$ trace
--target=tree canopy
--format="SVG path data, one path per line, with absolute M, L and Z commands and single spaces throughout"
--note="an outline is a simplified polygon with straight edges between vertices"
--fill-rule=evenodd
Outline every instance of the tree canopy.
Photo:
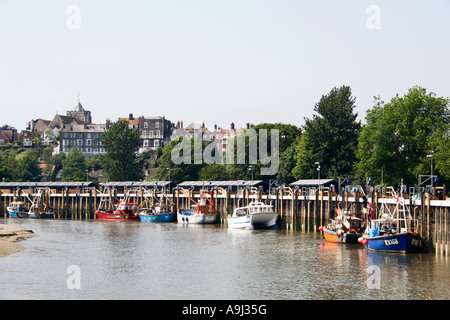
M 86 176 L 85 172 L 86 166 L 85 167 L 86 162 L 83 154 L 77 147 L 73 147 L 62 161 L 63 168 L 61 171 L 61 181 L 86 181 Z
M 143 178 L 143 173 L 141 161 L 137 158 L 137 153 L 140 143 L 140 134 L 138 129 L 131 129 L 128 125 L 128 121 L 122 120 L 112 124 L 108 130 L 103 135 L 101 139 L 102 144 L 105 148 L 106 154 L 102 157 L 102 161 L 104 169 L 104 174 L 109 181 L 138 181 Z
M 438 97 L 433 93 L 427 93 L 427 89 L 417 86 L 412 88 L 402 97 L 397 94 L 390 102 L 385 104 L 380 97 L 375 98 L 375 106 L 367 112 L 366 123 L 363 127 L 359 140 L 357 154 L 359 161 L 357 167 L 361 174 L 380 182 L 383 174 L 383 183 L 390 185 L 399 183 L 402 178 L 405 184 L 417 184 L 419 175 L 430 174 L 431 161 L 427 155 L 435 157 L 435 168 L 450 179 L 448 165 L 449 157 L 448 150 L 449 142 L 448 138 L 449 122 L 449 99 Z
M 305 119 L 305 123 L 302 136 L 295 148 L 295 153 L 296 165 L 292 172 L 296 179 L 307 178 L 307 179 L 316 178 L 316 173 L 317 167 L 316 162 L 320 162 L 321 176 L 330 178 L 345 177 L 352 175 L 354 165 L 356 161 L 355 151 L 361 126 L 360 122 L 356 121 L 358 114 L 354 112 L 355 106 L 355 99 L 352 95 L 350 87 L 346 86 L 338 88 L 333 88 L 328 95 L 322 96 L 319 102 L 315 105 L 314 110 L 317 114 L 313 114 L 313 119 Z

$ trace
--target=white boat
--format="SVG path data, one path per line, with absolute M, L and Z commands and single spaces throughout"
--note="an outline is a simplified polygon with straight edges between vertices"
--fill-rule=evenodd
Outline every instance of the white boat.
M 240 207 L 236 208 L 233 212 L 232 216 L 228 218 L 228 227 L 235 229 L 249 229 L 270 228 L 276 226 L 277 217 L 277 213 L 275 213 L 272 205 L 268 205 L 258 201 L 252 201 L 248 206 Z
M 211 192 L 205 191 L 201 191 L 200 198 L 199 202 L 194 200 L 195 199 L 189 198 L 196 204 L 192 205 L 192 209 L 179 209 L 177 212 L 177 220 L 179 223 L 200 224 L 211 224 L 216 222 L 216 218 L 214 205 L 211 198 L 212 198 Z

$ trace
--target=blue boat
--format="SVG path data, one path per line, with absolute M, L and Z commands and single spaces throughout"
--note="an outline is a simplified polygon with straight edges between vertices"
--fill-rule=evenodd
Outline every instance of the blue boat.
M 54 218 L 54 215 L 50 208 L 49 203 L 50 190 L 47 188 L 43 188 L 38 190 L 36 194 L 32 200 L 27 194 L 27 197 L 31 204 L 27 204 L 21 201 L 15 201 L 10 204 L 7 208 L 8 213 L 11 218 L 30 218 L 49 219 Z
M 153 208 L 142 208 L 138 210 L 137 214 L 138 214 L 141 221 L 160 222 L 171 222 L 176 221 L 177 217 L 175 213 L 170 212 L 168 207 L 164 205 L 160 205 L 156 204 Z
M 396 203 L 396 207 L 391 214 L 383 202 L 383 204 L 379 211 L 379 215 L 378 219 L 369 219 L 369 223 L 362 237 L 357 240 L 370 250 L 389 252 L 410 253 L 425 253 L 427 250 L 425 242 L 417 231 L 419 228 L 419 220 L 412 218 L 408 208 L 402 195 L 399 196 L 395 195 Z
M 19 201 L 13 201 L 7 208 L 8 213 L 11 218 L 27 218 L 28 216 L 28 212 L 29 210 L 25 202 Z
M 369 236 L 363 235 L 362 243 L 367 249 L 377 251 L 391 252 L 408 253 L 422 253 L 426 252 L 426 247 L 424 242 L 420 235 L 414 232 L 408 231 L 409 232 L 398 233 L 394 234 L 388 233 L 376 236 Z

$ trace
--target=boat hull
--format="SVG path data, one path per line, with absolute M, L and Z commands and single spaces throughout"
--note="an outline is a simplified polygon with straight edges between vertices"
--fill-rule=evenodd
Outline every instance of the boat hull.
M 9 216 L 12 218 L 31 218 L 46 219 L 50 219 L 54 218 L 54 213 L 48 212 L 36 214 L 32 212 L 31 213 L 27 212 L 19 211 L 19 212 L 12 210 L 10 210 L 8 209 Z
M 417 234 L 410 232 L 397 234 L 371 237 L 366 235 L 363 237 L 367 242 L 364 246 L 369 250 L 389 252 L 412 253 L 422 253 L 426 252 L 426 247 L 424 242 L 422 238 Z
M 163 214 L 145 215 L 139 215 L 139 217 L 141 221 L 158 222 L 173 222 L 177 220 L 177 215 L 174 213 L 161 213 Z
M 21 215 L 19 211 L 19 213 L 13 210 L 10 210 L 8 207 L 7 212 L 8 210 L 9 217 L 14 218 L 23 218 L 24 216 L 25 215 Z M 26 214 L 28 213 L 23 213 Z
M 228 217 L 228 227 L 235 229 L 262 229 L 271 228 L 276 226 L 277 214 L 275 213 L 259 213 L 255 214 L 248 214 L 243 216 L 233 217 Z
M 138 220 L 140 219 L 138 215 L 130 214 L 123 214 L 114 212 L 96 211 L 96 215 L 98 219 L 103 220 Z
M 50 219 L 54 218 L 54 214 L 50 212 L 45 212 L 41 213 L 37 213 L 39 214 L 33 213 L 28 213 L 28 217 L 30 218 L 45 219 Z
M 193 224 L 212 224 L 216 222 L 216 216 L 212 214 L 205 214 L 199 213 L 201 214 L 193 213 L 184 213 L 187 211 L 180 212 L 178 212 L 177 215 L 177 219 L 178 223 Z
M 341 234 L 337 234 L 337 232 L 333 230 L 329 230 L 325 226 L 323 230 L 325 240 L 331 242 L 335 243 L 352 244 L 358 244 L 358 238 L 361 237 L 361 234 L 355 233 L 346 232 Z

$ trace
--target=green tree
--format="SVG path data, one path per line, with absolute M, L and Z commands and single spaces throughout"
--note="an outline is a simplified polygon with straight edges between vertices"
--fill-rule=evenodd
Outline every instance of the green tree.
M 230 178 L 247 180 L 251 179 L 253 173 L 253 180 L 263 180 L 268 182 L 271 179 L 278 179 L 287 183 L 294 181 L 291 172 L 295 164 L 292 160 L 293 152 L 292 147 L 300 137 L 302 133 L 301 129 L 293 125 L 278 123 L 263 123 L 253 127 L 249 130 L 254 130 L 255 135 L 246 135 L 247 131 L 235 138 L 234 139 L 234 149 L 226 151 L 234 154 L 234 163 L 227 165 Z M 267 130 L 267 154 L 274 159 L 276 158 L 278 165 L 277 172 L 269 175 L 261 174 L 261 168 L 266 168 L 273 164 L 261 164 L 260 153 L 260 147 L 261 143 L 260 132 L 261 129 Z M 238 143 L 245 143 L 245 160 L 243 164 L 238 163 Z M 278 130 L 278 135 L 274 135 L 278 140 L 278 150 L 271 150 L 272 143 L 271 139 L 272 135 L 272 130 Z M 257 160 L 256 163 L 250 158 L 249 147 L 252 143 L 255 143 Z
M 427 155 L 433 154 L 437 161 L 437 169 L 446 174 L 450 173 L 446 170 L 448 161 L 447 149 L 448 145 L 449 113 L 449 99 L 438 97 L 433 93 L 428 93 L 425 88 L 417 86 L 412 88 L 402 98 L 398 94 L 386 105 L 379 97 L 375 98 L 375 106 L 367 112 L 366 123 L 363 127 L 358 145 L 357 156 L 359 160 L 358 167 L 359 172 L 367 177 L 371 177 L 376 182 L 380 182 L 383 171 L 383 183 L 390 185 L 399 183 L 402 178 L 405 184 L 417 184 L 418 176 L 429 174 L 430 170 L 430 160 Z
M 346 177 L 351 175 L 356 161 L 355 151 L 361 126 L 360 122 L 356 121 L 358 114 L 354 112 L 355 106 L 355 99 L 352 95 L 350 87 L 346 86 L 342 86 L 339 88 L 333 88 L 328 95 L 322 96 L 319 102 L 315 105 L 314 110 L 317 114 L 313 115 L 313 119 L 305 119 L 305 123 L 303 133 L 301 139 L 296 146 L 296 165 L 293 170 L 293 174 L 296 179 L 317 177 L 317 167 L 316 162 L 320 162 L 321 170 L 321 177 L 328 178 Z
M 170 180 L 175 183 L 179 183 L 183 181 L 193 181 L 198 180 L 200 171 L 204 165 L 203 159 L 198 163 L 196 163 L 194 155 L 195 151 L 195 144 L 201 144 L 202 156 L 205 145 L 198 140 L 201 138 L 195 137 L 185 140 L 184 137 L 180 137 L 171 141 L 168 145 L 163 148 L 161 156 L 159 160 L 159 168 L 156 174 L 156 179 L 164 181 L 169 181 L 169 174 L 170 176 Z M 185 145 L 184 151 L 187 153 L 190 152 L 190 154 L 184 154 L 182 150 L 177 154 L 173 149 L 180 146 L 184 143 Z M 175 163 L 173 157 L 173 152 L 175 152 L 176 156 L 185 157 L 181 163 Z
M 203 165 L 199 172 L 199 180 L 206 181 L 222 181 L 229 180 L 230 178 L 230 174 L 225 165 L 216 163 L 215 163 L 207 165 Z
M 50 179 L 50 181 L 56 181 L 57 174 L 62 170 L 63 164 L 64 159 L 65 161 L 66 155 L 64 152 L 61 152 L 57 154 L 53 156 L 52 155 L 52 160 L 51 160 L 55 166 L 54 171 L 53 169 L 52 175 Z
M 61 179 L 63 181 L 86 181 L 86 174 L 80 175 L 79 171 L 80 172 L 85 172 L 86 162 L 85 158 L 83 154 L 77 147 L 73 147 L 62 162 Z
M 31 149 L 19 155 L 19 159 L 17 163 L 16 178 L 17 181 L 28 182 L 28 181 L 33 182 L 40 181 L 40 176 L 42 171 L 39 165 L 39 151 L 36 149 Z
M 137 153 L 140 143 L 140 134 L 138 129 L 130 129 L 128 125 L 128 121 L 122 120 L 112 124 L 110 128 L 104 133 L 101 139 L 103 147 L 105 147 L 106 153 L 102 158 L 105 176 L 107 177 L 109 181 L 137 181 L 143 179 L 143 173 L 141 161 L 137 158 Z

